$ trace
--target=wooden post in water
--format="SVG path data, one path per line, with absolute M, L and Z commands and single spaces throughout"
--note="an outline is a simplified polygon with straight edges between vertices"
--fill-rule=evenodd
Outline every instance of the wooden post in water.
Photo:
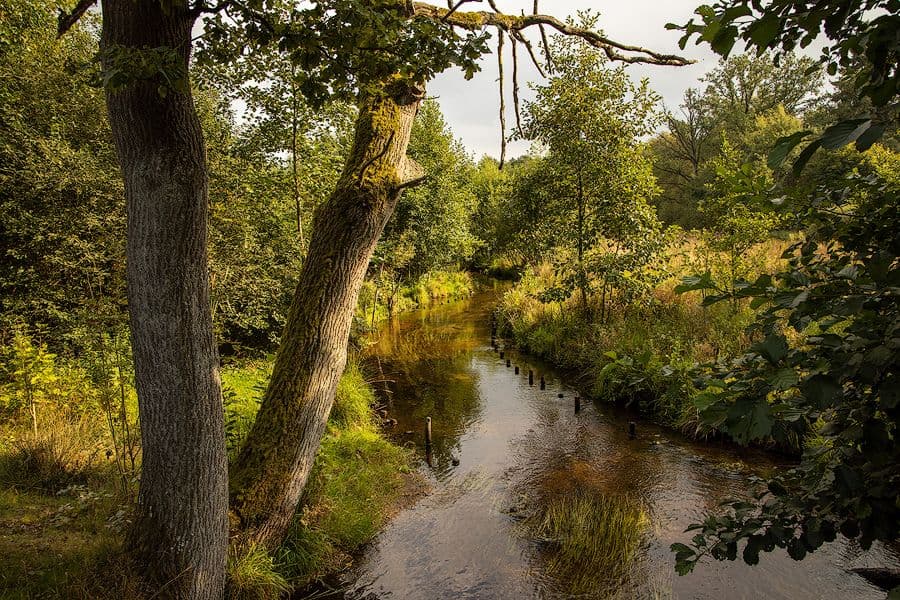
M 515 366 L 514 371 L 515 374 L 518 375 L 520 371 L 519 366 Z
M 430 451 L 432 444 L 432 421 L 431 417 L 426 417 L 425 434 L 425 440 L 426 452 Z
M 576 394 L 574 401 L 575 402 L 574 406 L 575 414 L 579 413 L 581 409 L 581 401 L 580 397 Z
M 503 359 L 505 354 L 504 351 L 500 351 L 499 355 L 501 359 Z
M 540 388 L 541 390 L 545 390 L 546 389 L 546 385 L 544 376 L 542 375 L 541 374 L 540 381 Z
M 507 358 L 506 361 L 506 366 L 508 369 L 511 365 L 511 362 L 509 358 Z
M 529 376 L 528 374 L 529 380 L 529 385 L 533 385 L 534 381 L 534 377 L 533 370 L 529 369 Z
M 635 439 L 636 437 L 636 424 L 634 421 L 630 421 L 628 425 L 628 431 L 630 440 L 631 439 Z

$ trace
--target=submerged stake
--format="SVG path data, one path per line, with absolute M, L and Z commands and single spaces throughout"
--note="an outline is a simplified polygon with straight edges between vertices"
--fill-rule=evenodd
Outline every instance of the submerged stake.
M 519 374 L 520 370 L 518 366 L 515 366 L 515 371 L 514 369 L 515 374 Z
M 501 359 L 503 359 L 505 354 L 502 350 L 499 355 Z
M 577 394 L 575 397 L 575 412 L 577 415 L 580 411 L 581 407 L 581 400 L 580 398 Z
M 508 369 L 511 365 L 511 363 L 510 359 L 506 359 L 506 366 Z
M 533 385 L 534 381 L 533 372 L 533 370 L 529 370 L 529 385 Z
M 432 421 L 431 417 L 426 417 L 425 435 L 425 439 L 426 451 L 430 450 L 432 443 Z
M 628 431 L 630 440 L 631 439 L 635 439 L 636 437 L 636 424 L 634 421 L 630 421 L 628 425 Z
M 543 374 L 540 378 L 540 388 L 541 390 L 545 390 L 546 389 L 546 385 L 545 380 Z

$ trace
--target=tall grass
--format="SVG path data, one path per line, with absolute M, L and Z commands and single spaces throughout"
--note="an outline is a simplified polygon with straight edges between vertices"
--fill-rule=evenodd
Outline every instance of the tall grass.
M 274 560 L 263 548 L 255 546 L 242 553 L 230 552 L 228 562 L 228 596 L 235 599 L 246 600 L 277 600 L 291 591 L 292 587 L 284 577 L 277 571 Z

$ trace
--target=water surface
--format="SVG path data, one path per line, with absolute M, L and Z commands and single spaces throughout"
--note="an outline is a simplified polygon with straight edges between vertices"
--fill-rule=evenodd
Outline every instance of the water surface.
M 635 417 L 613 407 L 584 403 L 579 415 L 574 410 L 575 387 L 546 364 L 506 349 L 511 367 L 490 347 L 489 316 L 496 297 L 489 292 L 463 302 L 408 314 L 387 323 L 368 350 L 370 369 L 381 370 L 387 383 L 379 384 L 381 395 L 397 425 L 393 431 L 398 440 L 414 446 L 432 490 L 423 500 L 400 513 L 362 554 L 356 567 L 342 576 L 340 596 L 353 599 L 526 598 L 771 598 L 775 599 L 852 598 L 885 598 L 885 593 L 847 570 L 856 567 L 898 567 L 900 561 L 893 550 L 879 546 L 866 553 L 843 539 L 795 563 L 783 550 L 761 555 L 759 565 L 706 560 L 688 577 L 674 575 L 670 543 L 688 541 L 684 529 L 726 499 L 747 492 L 749 477 L 786 466 L 762 452 L 698 444 L 639 420 L 636 440 L 628 439 L 627 423 Z M 550 499 L 577 493 L 625 496 L 642 502 L 650 521 L 635 559 L 619 576 L 594 568 L 577 582 L 552 570 L 548 546 L 528 527 L 529 518 Z M 431 455 L 425 455 L 423 428 L 427 416 L 432 417 L 434 441 Z M 539 390 L 539 376 L 547 378 L 546 391 Z M 528 369 L 535 372 L 535 385 L 528 384 Z M 586 592 L 583 580 L 595 583 Z

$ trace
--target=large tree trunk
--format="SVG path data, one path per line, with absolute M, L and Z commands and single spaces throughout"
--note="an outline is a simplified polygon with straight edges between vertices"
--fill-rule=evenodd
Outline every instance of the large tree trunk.
M 124 179 L 128 214 L 127 251 L 128 294 L 136 383 L 141 421 L 143 460 L 137 515 L 127 543 L 148 589 L 162 598 L 218 599 L 223 598 L 227 549 L 227 468 L 221 391 L 209 300 L 207 265 L 207 180 L 203 136 L 190 93 L 161 87 L 164 78 L 156 76 L 132 81 L 123 90 L 107 92 L 109 115 Z M 128 49 L 171 49 L 186 77 L 194 18 L 188 16 L 186 1 L 134 0 L 103 0 L 102 55 L 106 72 L 130 67 L 112 57 L 130 54 Z
M 349 331 L 360 288 L 373 251 L 387 221 L 394 210 L 402 188 L 421 177 L 420 169 L 406 157 L 411 128 L 423 91 L 395 84 L 379 95 L 370 95 L 361 103 L 352 150 L 333 195 L 317 211 L 309 247 L 276 358 L 272 376 L 256 421 L 231 472 L 231 506 L 240 523 L 242 542 L 275 549 L 283 540 L 292 520 L 311 469 L 335 396 L 337 383 L 344 369 Z

